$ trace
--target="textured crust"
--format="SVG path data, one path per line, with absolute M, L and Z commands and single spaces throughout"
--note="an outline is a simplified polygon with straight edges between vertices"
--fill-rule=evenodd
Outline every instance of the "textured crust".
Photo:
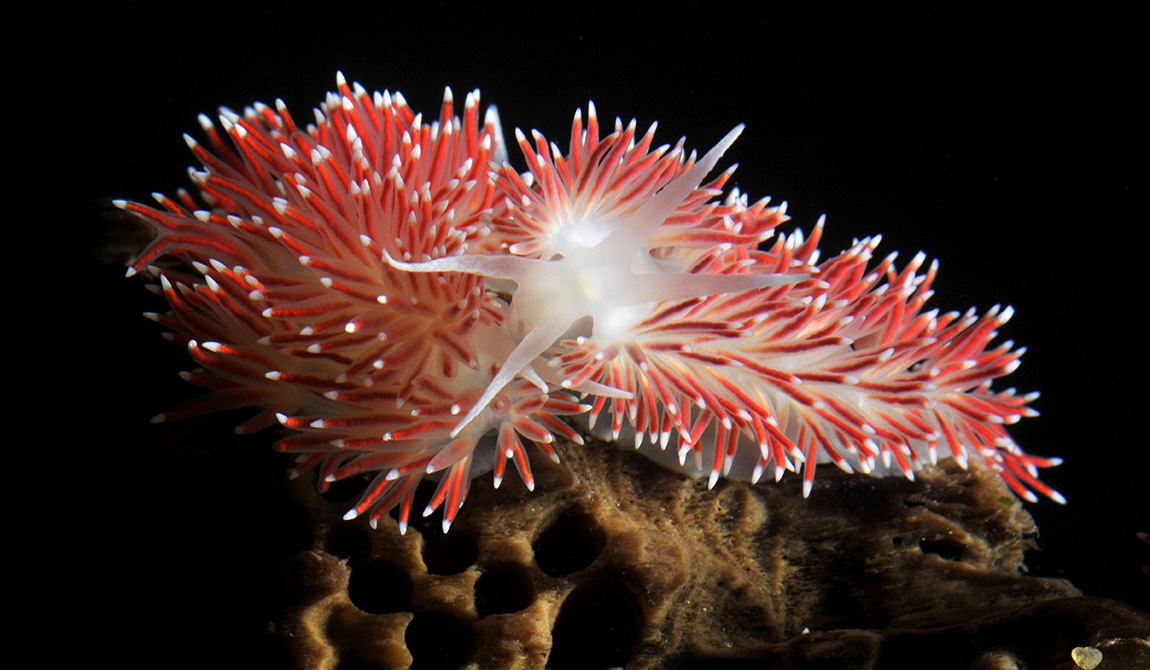
M 1029 514 L 1016 503 L 998 477 L 983 469 L 927 468 L 916 482 L 832 474 L 819 480 L 810 499 L 802 500 L 798 481 L 760 487 L 727 481 L 708 491 L 705 482 L 679 477 L 609 444 L 559 445 L 563 465 L 537 468 L 538 491 L 506 486 L 496 493 L 485 478 L 475 482 L 471 495 L 483 502 L 467 506 L 448 535 L 424 520 L 403 536 L 391 516 L 383 518 L 374 532 L 363 521 L 341 522 L 342 504 L 320 498 L 305 481 L 292 486 L 308 510 L 314 534 L 311 549 L 289 559 L 290 589 L 299 592 L 278 630 L 298 668 L 334 668 L 357 662 L 375 667 L 402 668 L 413 662 L 478 669 L 598 667 L 665 668 L 708 659 L 821 657 L 842 644 L 861 654 L 888 639 L 931 635 L 993 613 L 1000 619 L 1033 604 L 1078 595 L 1065 581 L 1021 576 L 1023 554 L 1036 532 Z

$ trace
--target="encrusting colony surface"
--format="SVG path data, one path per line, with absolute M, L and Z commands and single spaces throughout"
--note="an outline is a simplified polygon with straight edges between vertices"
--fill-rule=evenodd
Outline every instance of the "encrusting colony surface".
M 658 455 L 665 450 L 686 472 L 711 478 L 801 472 L 808 494 L 817 462 L 829 461 L 849 472 L 912 474 L 922 462 L 948 457 L 991 467 L 1021 498 L 1062 497 L 1036 479 L 1036 470 L 1058 462 L 1025 454 L 1003 427 L 1033 413 L 1026 405 L 1036 396 L 991 390 L 991 381 L 1013 371 L 1023 350 L 991 342 L 1013 311 L 996 307 L 983 315 L 923 311 L 937 267 L 919 254 L 899 270 L 894 253 L 872 264 L 879 237 L 863 238 L 834 258 L 818 263 L 821 226 L 775 237 L 786 211 L 724 187 L 734 168 L 707 179 L 742 128 L 736 128 L 700 158 L 679 144 L 654 147 L 654 125 L 643 135 L 617 121 L 604 137 L 593 106 L 576 114 L 567 147 L 515 132 L 528 171 L 510 167 L 494 110 L 481 119 L 478 91 L 468 94 L 460 118 L 448 89 L 438 121 L 427 122 L 397 93 L 371 93 L 341 77 L 310 125 L 301 128 L 283 105 L 255 104 L 240 114 L 221 109 L 218 126 L 201 116 L 207 144 L 185 138 L 203 168 L 189 171 L 199 195 L 156 196 L 159 208 L 119 200 L 115 204 L 148 220 L 159 233 L 128 270 L 155 276 L 172 312 L 151 317 L 168 327 L 201 367 L 183 375 L 210 393 L 157 419 L 242 407 L 260 410 L 239 432 L 280 425 L 292 430 L 275 448 L 297 455 L 297 471 L 317 469 L 320 485 L 369 472 L 375 477 L 346 518 L 367 514 L 372 524 L 395 507 L 405 529 L 416 485 L 433 472 L 439 484 L 424 514 L 443 506 L 443 526 L 448 528 L 467 496 L 470 479 L 493 467 L 497 486 L 510 460 L 531 489 L 530 444 L 555 460 L 554 439 L 582 440 L 566 418 L 584 414 L 591 429 Z

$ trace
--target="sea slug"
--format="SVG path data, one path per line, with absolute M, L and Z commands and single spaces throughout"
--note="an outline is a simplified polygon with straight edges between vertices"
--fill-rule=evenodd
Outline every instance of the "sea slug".
M 556 437 L 583 443 L 572 417 L 599 431 L 656 454 L 667 449 L 684 471 L 716 480 L 738 472 L 751 480 L 799 471 L 808 495 L 817 463 L 829 461 L 849 472 L 914 474 L 916 467 L 943 456 L 992 468 L 1022 498 L 1034 501 L 1032 490 L 1065 501 L 1035 476 L 1059 460 L 1027 455 L 1003 427 L 1035 412 L 1027 406 L 1037 395 L 991 390 L 991 381 L 1015 370 L 1023 350 L 991 342 L 1013 311 L 995 306 L 985 314 L 923 311 L 937 267 L 920 253 L 898 270 L 894 253 L 872 263 L 879 237 L 867 237 L 820 264 L 817 246 L 824 225 L 776 236 L 786 211 L 733 189 L 722 195 L 734 167 L 710 176 L 743 127 L 737 127 L 700 158 L 680 143 L 654 147 L 655 125 L 641 135 L 620 121 L 603 137 L 594 105 L 576 114 L 567 147 L 515 131 L 527 168 L 523 173 L 509 165 L 495 110 L 480 115 L 478 91 L 467 94 L 460 119 L 449 88 L 435 122 L 413 113 L 400 93 L 370 93 L 340 76 L 312 125 L 300 127 L 280 101 L 200 120 L 208 143 L 184 137 L 203 168 L 190 172 L 199 195 L 155 196 L 159 209 L 118 199 L 115 204 L 148 220 L 159 233 L 127 270 L 156 278 L 172 312 L 149 315 L 171 330 L 201 367 L 183 375 L 210 393 L 155 420 L 239 407 L 258 408 L 240 432 L 280 425 L 291 431 L 275 448 L 297 455 L 297 472 L 316 468 L 321 485 L 369 472 L 375 477 L 345 519 L 367 514 L 372 525 L 394 508 L 405 530 L 417 484 L 430 474 L 439 480 L 425 516 L 442 506 L 445 531 L 465 500 L 472 477 L 493 467 L 497 486 L 510 460 L 529 489 L 534 485 L 527 448 L 532 444 L 554 459 Z

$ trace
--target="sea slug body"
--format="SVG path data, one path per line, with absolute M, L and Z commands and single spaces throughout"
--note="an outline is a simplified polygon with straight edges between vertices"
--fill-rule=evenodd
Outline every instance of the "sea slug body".
M 399 94 L 371 93 L 338 75 L 338 85 L 306 128 L 299 127 L 282 103 L 220 113 L 218 126 L 201 116 L 207 144 L 185 137 L 202 168 L 191 173 L 199 194 L 157 198 L 159 209 L 119 199 L 115 204 L 148 220 L 159 232 L 127 271 L 154 276 L 173 311 L 151 317 L 171 329 L 201 367 L 183 376 L 211 392 L 156 419 L 174 419 L 222 409 L 253 406 L 259 411 L 239 431 L 279 425 L 291 431 L 275 448 L 297 455 L 297 472 L 316 468 L 321 485 L 370 472 L 375 476 L 346 518 L 366 515 L 372 525 L 394 508 L 405 530 L 417 484 L 433 472 L 439 481 L 425 515 L 443 506 L 444 529 L 456 518 L 473 476 L 490 466 L 485 437 L 493 437 L 497 486 L 510 460 L 529 489 L 534 485 L 527 448 L 533 443 L 554 460 L 554 439 L 583 440 L 564 418 L 584 416 L 593 429 L 656 454 L 668 448 L 684 471 L 710 479 L 800 472 L 808 495 L 817 463 L 829 461 L 847 471 L 912 476 L 921 463 L 946 457 L 993 468 L 1020 497 L 1033 501 L 1035 490 L 1061 503 L 1062 497 L 1037 479 L 1037 469 L 1059 462 L 1026 454 L 1011 440 L 1004 426 L 1036 413 L 1027 406 L 1037 395 L 991 390 L 991 382 L 1016 368 L 1023 350 L 991 342 L 1013 311 L 995 307 L 985 314 L 923 311 L 938 266 L 919 253 L 899 271 L 894 253 L 871 265 L 879 237 L 862 238 L 839 255 L 819 263 L 820 220 L 811 232 L 775 236 L 786 210 L 723 188 L 734 167 L 706 180 L 743 128 L 738 126 L 699 159 L 679 144 L 654 147 L 655 126 L 642 135 L 620 122 L 603 138 L 594 106 L 576 114 L 567 148 L 515 131 L 528 170 L 510 167 L 494 110 L 481 118 L 478 91 L 467 94 L 461 119 L 448 89 L 438 121 L 426 123 Z

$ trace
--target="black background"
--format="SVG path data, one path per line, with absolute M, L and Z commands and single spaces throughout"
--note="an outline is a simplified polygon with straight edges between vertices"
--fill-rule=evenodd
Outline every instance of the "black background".
M 48 178 L 54 192 L 32 214 L 34 245 L 78 254 L 38 268 L 52 351 L 43 406 L 53 409 L 46 438 L 28 447 L 41 489 L 37 527 L 61 538 L 52 550 L 82 586 L 63 610 L 96 621 L 92 657 L 118 652 L 132 666 L 139 650 L 185 645 L 191 659 L 257 632 L 262 623 L 242 607 L 264 587 L 261 539 L 280 521 L 258 491 L 283 473 L 266 436 L 250 436 L 225 449 L 172 453 L 147 418 L 193 395 L 173 373 L 191 364 L 138 312 L 161 307 L 118 267 L 98 265 L 89 254 L 106 236 L 107 197 L 147 201 L 152 190 L 171 194 L 188 183 L 184 168 L 193 161 L 179 135 L 200 133 L 195 114 L 282 98 L 301 122 L 334 86 L 336 69 L 371 90 L 402 90 L 413 108 L 435 118 L 446 84 L 460 101 L 474 87 L 499 108 L 505 130 L 535 128 L 564 145 L 573 111 L 594 99 L 601 118 L 659 122 L 658 140 L 706 150 L 740 121 L 748 127 L 721 164 L 740 163 L 733 183 L 752 196 L 788 200 L 792 226 L 808 229 L 826 212 L 825 259 L 862 235 L 884 234 L 879 253 L 898 249 L 904 262 L 920 249 L 941 262 L 933 305 L 947 311 L 1012 303 L 1017 313 L 1000 335 L 1030 348 L 1006 385 L 1043 392 L 1034 406 L 1043 414 L 1011 430 L 1027 452 L 1066 459 L 1042 478 L 1069 498 L 1065 508 L 1046 500 L 1027 506 L 1039 523 L 1041 550 L 1027 555 L 1033 575 L 1066 577 L 1085 592 L 1148 607 L 1150 550 L 1133 533 L 1150 530 L 1146 467 L 1143 300 L 1144 211 L 1133 206 L 1145 183 L 1132 169 L 1146 148 L 1143 125 L 1135 125 L 1134 91 L 1145 88 L 1144 72 L 1134 69 L 1134 17 L 1094 7 L 1088 15 L 964 8 L 873 8 L 857 2 L 818 12 L 782 6 L 737 13 L 715 2 L 647 12 L 569 4 L 565 12 L 381 3 L 244 8 L 201 4 L 156 14 L 149 3 L 129 3 L 69 16 L 39 42 L 45 54 L 65 60 L 25 90 L 34 110 L 13 132 L 51 138 Z M 202 429 L 207 440 L 234 441 L 222 420 Z M 124 604 L 131 618 L 102 621 L 103 607 Z M 45 132 L 35 115 L 47 110 L 53 132 Z M 60 218 L 59 199 L 79 207 Z M 216 603 L 210 621 L 202 620 L 205 601 Z

